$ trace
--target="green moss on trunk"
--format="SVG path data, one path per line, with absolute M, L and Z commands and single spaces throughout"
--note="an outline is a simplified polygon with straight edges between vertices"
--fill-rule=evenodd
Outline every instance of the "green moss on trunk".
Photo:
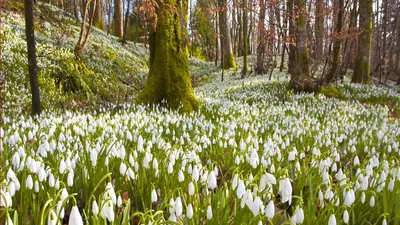
M 236 68 L 237 66 L 233 53 L 232 53 L 228 55 L 224 55 L 224 69 Z
M 156 31 L 153 30 L 150 37 L 150 69 L 147 83 L 145 87 L 139 94 L 137 99 L 137 103 L 149 103 L 156 104 L 160 103 L 165 99 L 171 108 L 178 109 L 182 112 L 190 112 L 198 109 L 199 103 L 194 94 L 189 75 L 188 58 L 188 48 L 187 50 L 188 36 L 187 29 L 185 25 L 187 21 L 187 1 L 173 0 L 156 1 L 159 5 L 157 12 L 158 18 Z M 173 10 L 175 8 L 178 10 Z

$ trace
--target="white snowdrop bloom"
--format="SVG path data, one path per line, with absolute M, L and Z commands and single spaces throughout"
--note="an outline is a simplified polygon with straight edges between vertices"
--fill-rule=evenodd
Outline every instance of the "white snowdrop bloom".
M 366 198 L 365 192 L 362 192 L 361 199 L 361 201 L 364 205 Z
M 339 182 L 340 186 L 342 186 L 346 184 L 346 175 L 344 174 L 343 173 L 342 169 L 339 169 L 338 173 L 336 173 L 335 177 Z
M 153 189 L 151 195 L 151 201 L 153 202 L 157 202 L 158 198 L 157 193 L 155 189 Z
M 240 165 L 241 161 L 240 157 L 237 155 L 236 155 L 235 159 L 235 163 L 236 165 Z
M 207 207 L 207 220 L 211 220 L 213 216 L 212 209 L 210 205 Z
M 64 174 L 65 170 L 66 170 L 67 166 L 63 159 L 61 159 L 59 167 L 59 170 L 60 174 Z
M 260 197 L 257 196 L 253 202 L 252 201 L 251 207 L 252 208 L 250 208 L 254 216 L 256 216 L 260 213 L 262 202 L 260 198 Z
M 126 151 L 124 145 L 121 145 L 118 152 L 118 157 L 122 159 L 125 159 L 126 153 Z
M 59 216 L 61 219 L 65 217 L 64 216 L 65 211 L 63 207 L 62 206 L 63 200 L 59 200 L 61 201 L 58 201 L 57 205 L 56 214 L 59 215 Z
M 73 170 L 70 170 L 69 174 L 68 172 L 67 180 L 67 184 L 69 187 L 73 186 L 74 176 Z
M 20 164 L 20 157 L 18 152 L 15 152 L 12 158 L 12 164 L 14 169 L 15 169 L 19 168 Z
M 347 210 L 345 210 L 343 214 L 343 222 L 346 224 L 348 224 L 349 220 L 349 215 Z
M 390 178 L 390 180 L 388 185 L 388 189 L 391 193 L 393 191 L 395 183 L 395 179 L 394 178 Z
M 209 174 L 208 178 L 207 187 L 211 189 L 215 189 L 217 186 L 217 179 L 215 174 L 214 171 L 211 171 Z
M 188 192 L 189 196 L 192 196 L 194 194 L 195 190 L 195 188 L 193 182 L 190 182 L 188 185 Z
M 29 174 L 26 180 L 26 188 L 30 190 L 32 190 L 33 186 L 33 180 L 31 175 Z
M 64 201 L 69 195 L 67 190 L 65 189 L 67 188 L 63 188 L 61 194 L 61 200 Z
M 296 224 L 302 224 L 304 220 L 304 212 L 302 208 L 296 208 L 295 213 L 296 214 L 291 217 L 295 220 L 295 221 L 296 222 L 292 221 L 293 222 Z
M 183 182 L 184 180 L 184 175 L 182 171 L 183 170 L 179 170 L 178 175 L 178 180 L 179 182 Z
M 359 165 L 360 164 L 360 160 L 359 160 L 358 156 L 355 156 L 353 163 L 354 167 L 355 165 Z
M 7 180 L 12 180 L 16 179 L 16 176 L 14 172 L 10 167 L 7 172 Z
M 168 174 L 172 174 L 174 169 L 172 163 L 169 163 L 168 166 Z
M 104 199 L 106 200 L 111 199 L 111 200 L 114 205 L 118 202 L 116 202 L 117 198 L 116 200 L 116 195 L 113 187 L 111 183 L 109 182 L 106 186 L 106 190 L 104 194 Z
M 371 196 L 370 201 L 370 206 L 373 207 L 374 207 L 375 203 L 375 199 L 374 196 Z
M 329 218 L 328 225 L 336 225 L 336 218 L 334 214 L 331 214 Z
M 54 210 L 52 210 L 54 209 L 50 210 L 48 217 L 47 224 L 48 225 L 56 225 L 57 223 L 57 216 Z
M 77 206 L 73 206 L 71 211 L 69 219 L 69 223 L 67 224 L 72 225 L 83 225 L 83 220 L 80 213 L 78 208 Z
M 289 152 L 288 157 L 288 161 L 294 161 L 296 159 L 297 151 L 293 150 Z
M 194 166 L 192 174 L 192 179 L 195 183 L 196 182 L 199 180 L 199 170 L 197 166 Z
M 13 221 L 12 220 L 8 215 L 6 221 L 5 225 L 13 225 Z
M 123 175 L 124 176 L 126 174 L 127 168 L 126 164 L 123 162 L 121 162 L 120 166 L 120 170 L 119 170 L 122 176 Z
M 120 195 L 117 197 L 117 207 L 120 207 L 122 204 L 122 199 Z
M 175 201 L 175 206 L 174 204 L 175 210 L 175 214 L 178 218 L 179 217 L 183 214 L 183 207 L 181 199 L 181 197 L 177 197 Z
M 92 203 L 92 211 L 93 215 L 97 216 L 99 212 L 99 207 L 95 199 Z
M 346 192 L 345 197 L 344 203 L 342 203 L 346 206 L 350 206 L 354 203 L 355 199 L 355 194 L 353 190 L 354 189 L 350 189 L 350 190 Z
M 279 192 L 281 196 L 281 202 L 283 203 L 288 202 L 290 206 L 291 205 L 292 195 L 292 187 L 289 179 L 288 178 L 284 178 L 280 180 L 279 181 Z
M 270 200 L 267 206 L 265 211 L 265 215 L 270 219 L 272 219 L 274 217 L 275 213 L 275 206 L 273 201 L 271 200 Z
M 0 207 L 4 207 L 8 208 L 12 207 L 12 200 L 11 196 L 9 192 L 4 192 L 2 189 L 0 192 Z
M 150 167 L 149 162 L 150 164 L 151 158 L 151 157 L 149 153 L 147 152 L 146 151 L 145 156 L 143 160 L 143 167 L 147 169 Z
M 138 152 L 142 152 L 144 148 L 143 147 L 143 143 L 144 141 L 142 136 L 140 135 L 139 134 L 137 145 L 137 150 Z
M 34 189 L 35 193 L 38 193 L 39 191 L 39 182 L 36 180 L 35 179 L 34 185 Z
M 238 178 L 239 180 L 238 175 L 239 174 L 235 174 L 233 179 L 232 182 L 232 189 L 235 190 L 238 184 Z
M 257 152 L 256 149 L 252 149 L 249 160 L 249 163 L 254 169 L 257 168 L 257 167 L 259 163 L 259 157 Z
M 385 217 L 382 222 L 382 225 L 387 225 L 387 222 Z
M 130 179 L 134 180 L 135 179 L 135 175 L 132 169 L 130 168 L 128 168 L 128 174 L 130 178 Z
M 175 214 L 175 202 L 173 198 L 170 198 L 169 203 L 169 210 L 170 214 Z
M 241 199 L 245 193 L 246 192 L 245 187 L 243 180 L 239 180 L 238 185 L 236 190 L 236 194 L 239 199 Z
M 177 219 L 175 214 L 173 212 L 168 219 L 168 220 L 173 222 L 177 222 Z
M 8 185 L 8 192 L 12 198 L 14 195 L 15 195 L 16 191 L 15 183 L 12 181 L 10 181 Z
M 193 211 L 193 207 L 191 203 L 187 206 L 187 213 L 186 214 L 188 215 L 186 215 L 188 219 L 192 219 L 193 217 L 193 213 L 194 215 Z

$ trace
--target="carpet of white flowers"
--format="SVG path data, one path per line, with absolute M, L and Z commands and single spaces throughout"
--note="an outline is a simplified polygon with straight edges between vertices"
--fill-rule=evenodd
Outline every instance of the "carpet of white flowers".
M 201 109 L 189 115 L 183 115 L 165 108 L 143 106 L 125 105 L 120 109 L 106 108 L 89 114 L 76 112 L 44 112 L 38 119 L 6 112 L 2 130 L 2 156 L 1 216 L 10 224 L 245 224 L 400 224 L 400 128 L 398 119 L 389 120 L 387 107 L 361 103 L 357 100 L 345 101 L 312 94 L 294 94 L 286 89 L 287 79 L 268 81 L 263 76 L 244 81 L 232 79 L 223 84 L 217 82 L 196 89 L 196 94 L 201 101 Z M 399 94 L 387 89 L 349 85 L 347 89 L 363 91 L 362 96 L 391 96 L 399 99 Z

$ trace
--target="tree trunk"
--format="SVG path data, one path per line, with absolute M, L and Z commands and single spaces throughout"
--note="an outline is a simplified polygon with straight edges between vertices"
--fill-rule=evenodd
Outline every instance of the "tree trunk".
M 325 82 L 328 83 L 337 78 L 339 65 L 340 65 L 341 44 L 341 37 L 340 37 L 342 29 L 343 24 L 344 8 L 344 0 L 338 0 L 338 10 L 336 28 L 336 33 L 334 36 L 332 58 L 331 65 L 330 69 L 325 78 Z
M 266 5 L 264 0 L 259 0 L 259 6 L 260 8 L 258 28 L 259 32 L 257 50 L 257 59 L 255 71 L 256 74 L 262 74 L 265 72 L 264 69 L 264 65 L 265 45 L 265 37 L 266 39 L 265 30 L 265 23 Z
M 138 103 L 147 103 L 162 104 L 165 99 L 170 107 L 175 109 L 179 108 L 181 112 L 190 112 L 198 109 L 199 104 L 194 94 L 189 75 L 188 56 L 188 39 L 187 22 L 188 8 L 187 1 L 177 0 L 156 0 L 159 7 L 157 9 L 157 28 L 150 33 L 150 69 L 146 86 L 139 94 L 137 98 Z
M 223 47 L 222 51 L 224 55 L 224 62 L 222 63 L 224 67 L 224 69 L 235 68 L 236 68 L 236 64 L 232 49 L 231 37 L 230 32 L 228 17 L 228 13 L 227 0 L 218 0 L 218 4 L 220 9 L 221 10 L 219 15 L 220 19 L 219 18 L 220 26 L 221 42 L 223 42 Z
M 325 16 L 324 11 L 325 7 L 324 2 L 323 0 L 316 0 L 316 4 L 315 31 L 315 58 L 318 62 L 322 59 L 323 55 L 323 51 L 324 25 L 325 21 L 324 20 Z M 344 0 L 339 0 L 342 1 Z
M 128 32 L 129 18 L 131 1 L 129 0 L 128 0 L 127 4 L 127 8 L 125 18 L 124 24 L 123 35 L 123 42 L 126 43 L 127 39 Z
M 372 34 L 372 0 L 359 0 L 359 28 L 361 33 L 358 37 L 358 50 L 356 58 L 355 68 L 352 79 L 352 82 L 361 83 L 366 83 L 364 84 L 370 83 L 370 75 L 369 77 L 370 69 L 370 54 Z
M 37 70 L 36 50 L 35 41 L 34 28 L 33 5 L 33 0 L 25 0 L 25 12 L 26 34 L 27 47 L 28 57 L 28 67 L 32 97 L 32 115 L 39 115 L 41 112 L 40 98 L 39 83 L 38 85 Z
M 114 26 L 115 36 L 122 38 L 123 36 L 123 13 L 122 4 L 122 0 L 114 0 Z
M 91 32 L 92 28 L 95 11 L 93 10 L 90 12 L 92 13 L 90 18 L 89 21 L 89 26 L 87 32 L 86 30 L 86 35 L 84 35 L 86 26 L 85 27 L 87 17 L 87 13 L 89 6 L 89 4 L 93 1 L 94 5 L 96 4 L 96 0 L 92 0 L 87 0 L 84 9 L 84 13 L 82 17 L 81 28 L 79 38 L 74 50 L 75 57 L 79 58 L 83 53 L 87 46 Z M 97 1 L 101 1 L 99 0 L 97 0 Z
M 309 67 L 309 52 L 307 44 L 307 19 L 305 14 L 303 13 L 306 9 L 306 0 L 295 0 L 296 6 L 296 13 L 299 17 L 296 24 L 296 55 L 294 69 L 291 75 L 291 79 L 289 83 L 290 88 L 297 92 L 303 91 L 308 92 L 317 92 L 319 88 L 319 84 L 310 76 Z
M 247 59 L 248 59 L 247 55 L 248 55 L 248 17 L 247 9 L 248 5 L 247 4 L 247 0 L 243 0 L 243 40 L 243 47 L 244 51 L 243 58 L 243 68 L 241 72 L 241 78 L 244 79 L 247 75 L 247 71 L 248 63 Z
M 94 15 L 93 24 L 95 27 L 104 31 L 106 30 L 105 22 L 104 17 L 104 13 L 102 0 L 98 0 L 96 1 L 91 1 L 93 2 L 91 6 L 91 10 L 94 10 Z
M 76 19 L 79 19 L 79 4 L 78 0 L 73 0 L 73 5 L 74 15 Z
M 292 75 L 296 74 L 295 73 L 296 59 L 296 49 L 294 44 L 295 34 L 295 30 L 294 7 L 294 0 L 287 0 L 288 15 L 289 25 L 289 41 L 288 68 L 288 72 Z

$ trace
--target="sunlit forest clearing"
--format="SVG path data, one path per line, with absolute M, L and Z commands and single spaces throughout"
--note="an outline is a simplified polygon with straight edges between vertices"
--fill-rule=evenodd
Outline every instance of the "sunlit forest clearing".
M 400 224 L 400 2 L 393 0 L 188 0 L 0 0 L 1 60 L 0 88 L 1 129 L 0 224 L 78 225 L 173 224 L 255 224 L 329 224 Z

